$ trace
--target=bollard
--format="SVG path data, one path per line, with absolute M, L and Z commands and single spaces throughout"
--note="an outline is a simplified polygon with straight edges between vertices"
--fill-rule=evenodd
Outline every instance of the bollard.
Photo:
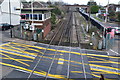
M 101 77 L 100 80 L 105 80 L 104 77 L 104 75 L 100 74 Z

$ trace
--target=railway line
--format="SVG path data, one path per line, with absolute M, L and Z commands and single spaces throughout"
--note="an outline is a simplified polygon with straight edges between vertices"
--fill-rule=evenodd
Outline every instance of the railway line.
M 52 38 L 48 46 L 44 51 L 43 53 L 45 54 L 39 55 L 38 53 L 37 57 L 39 58 L 36 58 L 37 61 L 35 66 L 32 67 L 32 71 L 27 78 L 27 80 L 30 80 L 28 79 L 32 78 L 32 76 L 34 73 L 35 70 L 36 72 L 38 68 L 42 68 L 46 66 L 42 63 L 46 63 L 46 62 L 43 57 L 44 56 L 48 54 L 49 53 L 51 52 L 47 52 L 47 48 L 49 48 L 51 44 L 52 45 L 56 45 L 60 46 L 63 45 L 61 46 L 68 44 L 66 45 L 70 47 L 69 50 L 70 53 L 66 55 L 68 56 L 67 60 L 68 60 L 65 66 L 67 67 L 67 68 L 66 72 L 67 71 L 65 75 L 66 75 L 66 79 L 69 79 L 67 80 L 71 79 L 70 74 L 71 76 L 71 69 L 69 68 L 72 68 L 71 63 L 71 47 L 73 46 L 72 43 L 72 36 L 71 38 L 72 31 L 72 27 L 75 25 L 77 28 L 76 24 L 77 25 L 75 21 L 75 18 L 77 18 L 73 16 L 75 16 L 73 12 L 71 10 L 68 14 L 68 20 L 67 20 L 63 23 L 61 25 L 56 33 Z M 49 75 L 53 69 L 53 65 L 54 66 L 58 63 L 59 63 L 59 58 L 60 59 L 63 59 L 67 57 L 60 55 L 59 51 L 58 53 L 59 48 L 58 47 L 51 57 L 53 59 L 49 60 L 49 64 L 48 62 L 46 68 L 44 71 L 46 72 L 45 75 L 46 76 L 41 76 L 40 78 L 44 80 L 46 80 L 50 78 Z M 83 73 L 84 77 L 82 77 L 86 79 L 86 75 L 85 72 L 86 74 L 84 62 L 83 59 L 84 61 L 83 57 L 84 58 L 82 54 L 81 56 L 80 56 L 82 60 L 81 61 L 82 65 L 82 69 L 84 74 Z M 81 45 L 80 44 L 80 35 L 79 37 L 77 29 L 76 27 L 77 38 L 78 42 L 77 40 L 78 43 L 77 43 L 79 47 L 79 49 Z M 56 73 L 54 74 L 60 75 L 61 70 L 57 69 Z M 58 62 L 56 62 L 55 59 L 58 58 Z M 63 67 L 59 64 L 57 66 L 59 67 Z M 62 32 L 62 33 L 59 32 L 63 31 Z M 80 50 L 78 51 L 81 52 Z M 61 56 L 56 56 L 59 55 Z M 60 36 L 57 36 L 58 35 Z M 67 44 L 64 44 L 65 43 Z M 40 56 L 42 57 L 39 57 Z
M 51 44 L 54 44 L 54 41 L 58 39 L 59 39 L 59 43 L 58 41 L 57 44 L 59 47 L 61 44 L 61 42 L 65 41 L 63 40 L 68 40 L 69 42 L 69 46 L 71 46 L 70 43 L 71 39 L 70 34 L 71 34 L 70 30 L 71 30 L 70 26 L 67 25 L 69 25 L 71 21 L 71 17 L 72 13 L 70 11 L 69 15 L 69 19 L 65 25 L 64 27 L 60 27 L 57 32 L 59 32 L 55 34 L 51 40 L 47 48 L 49 48 Z M 43 56 L 47 55 L 48 53 L 46 50 L 48 49 L 44 50 L 44 54 L 40 55 L 39 54 L 36 56 L 39 58 L 35 58 L 39 61 L 37 61 L 35 66 L 33 68 L 32 66 L 32 71 L 27 78 L 27 80 L 29 80 L 32 76 L 34 73 L 35 70 L 36 72 L 38 68 L 43 68 L 44 66 L 43 62 L 44 64 L 46 61 L 45 62 Z M 52 65 L 53 67 L 55 63 L 54 63 L 56 56 L 56 54 L 60 54 L 58 52 L 59 49 L 55 49 L 57 50 L 52 54 L 55 54 L 50 57 L 53 59 L 49 60 L 49 62 L 46 67 L 45 72 L 46 70 L 45 76 L 41 77 L 43 80 L 46 80 L 50 77 L 48 77 L 51 71 L 52 67 Z M 69 67 L 70 63 L 69 65 L 70 61 L 70 52 L 69 54 L 68 65 L 67 76 L 66 74 L 67 77 L 65 78 L 69 78 Z M 59 34 L 60 30 L 63 30 L 61 35 L 60 36 L 60 32 Z M 56 37 L 56 35 L 59 35 L 59 37 Z M 40 57 L 37 56 L 42 56 Z M 61 26 L 63 26 L 62 24 Z

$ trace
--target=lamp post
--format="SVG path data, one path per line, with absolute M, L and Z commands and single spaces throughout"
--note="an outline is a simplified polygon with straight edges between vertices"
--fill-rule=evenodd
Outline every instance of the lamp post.
M 9 1 L 9 14 L 10 26 L 11 24 L 11 4 L 10 0 Z M 10 35 L 12 39 L 12 29 L 10 29 Z

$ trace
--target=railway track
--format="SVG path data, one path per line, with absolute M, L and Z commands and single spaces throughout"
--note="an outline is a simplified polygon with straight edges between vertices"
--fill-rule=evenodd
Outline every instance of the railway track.
M 65 36 L 66 32 L 68 32 L 69 33 L 68 35 L 69 35 L 69 37 L 66 37 L 70 39 L 70 35 L 69 34 L 71 33 L 69 31 L 66 31 L 68 29 L 69 26 L 68 25 L 71 19 L 69 19 L 69 21 L 68 20 L 64 27 L 63 27 L 64 29 L 61 28 L 60 26 L 56 34 L 52 38 L 50 41 L 49 45 L 47 46 L 47 48 L 44 50 L 44 52 L 43 52 L 44 54 L 40 55 L 38 54 L 36 58 L 36 65 L 32 66 L 31 68 L 32 68 L 32 72 L 29 74 L 29 76 L 27 77 L 27 80 L 31 79 L 32 75 L 34 74 L 34 71 L 37 71 L 37 68 L 39 67 L 40 68 L 44 67 L 44 65 L 43 62 L 45 62 L 43 57 L 44 55 L 47 55 L 47 49 L 50 47 L 51 44 L 54 44 L 54 40 L 57 40 L 55 39 L 57 34 L 59 34 L 59 32 L 60 30 L 63 30 L 62 34 L 60 35 L 60 37 L 59 37 L 59 42 L 56 44 L 59 46 L 61 45 L 61 43 L 63 41 L 63 37 Z M 50 72 L 52 67 L 55 59 L 56 57 L 56 54 L 59 54 L 57 52 L 58 49 L 56 49 L 56 51 L 54 52 L 54 55 L 53 55 L 51 60 L 49 60 L 49 64 L 47 64 L 45 72 L 46 71 L 46 73 L 45 76 L 42 77 L 42 80 L 47 80 L 49 78 L 48 75 Z M 71 16 L 71 13 L 68 15 Z M 40 58 L 39 56 L 41 56 Z M 38 65 L 40 65 L 38 66 Z M 71 17 L 70 17 L 71 18 Z M 64 24 L 64 23 L 63 23 Z M 70 40 L 69 41 L 70 41 Z M 40 66 L 40 67 L 39 66 Z M 67 75 L 66 76 L 67 76 Z
M 80 32 L 81 34 L 80 29 L 81 25 L 80 27 L 81 23 L 79 24 L 77 21 L 76 11 L 75 13 L 74 11 L 73 16 L 75 21 L 73 21 L 73 27 L 74 25 L 76 29 L 76 33 L 78 45 L 79 49 L 80 47 L 79 52 L 83 52 L 85 51 L 81 51 L 81 42 L 80 44 L 81 40 Z M 86 68 L 85 63 L 84 61 L 85 59 L 84 60 L 85 56 L 84 55 L 80 55 L 82 60 L 82 66 L 84 77 L 85 80 L 87 80 L 86 70 L 85 66 Z M 86 53 L 86 55 L 87 55 L 87 54 Z

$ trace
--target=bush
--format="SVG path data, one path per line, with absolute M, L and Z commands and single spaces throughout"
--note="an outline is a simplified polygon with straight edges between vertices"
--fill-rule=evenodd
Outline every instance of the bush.
M 120 22 L 120 12 L 119 12 L 117 17 L 119 22 Z

